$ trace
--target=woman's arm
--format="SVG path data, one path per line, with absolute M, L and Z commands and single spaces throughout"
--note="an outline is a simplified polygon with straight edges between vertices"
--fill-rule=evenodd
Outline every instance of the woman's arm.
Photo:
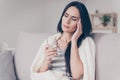
M 72 41 L 71 46 L 71 52 L 70 63 L 72 75 L 73 79 L 80 79 L 82 76 L 84 71 L 83 70 L 83 65 L 81 60 L 80 57 L 77 46 L 77 43 L 74 41 Z
M 46 41 L 44 41 L 40 47 L 31 65 L 31 80 L 57 80 L 57 78 L 59 79 L 60 77 L 56 77 L 52 72 L 53 71 L 49 70 L 47 65 L 49 65 L 49 64 L 44 62 L 45 60 L 45 56 L 46 58 L 46 59 L 48 59 L 50 58 L 54 56 L 52 54 L 55 52 L 51 52 L 51 50 L 47 51 L 49 52 L 50 51 L 51 53 L 50 55 L 49 53 L 49 58 L 47 57 L 46 57 L 46 53 L 45 55 L 44 51 L 46 43 Z
M 83 73 L 83 64 L 80 58 L 80 57 L 77 45 L 77 41 L 79 37 L 80 35 L 81 37 L 82 31 L 81 21 L 79 20 L 77 24 L 77 28 L 73 35 L 71 39 L 71 52 L 70 63 L 71 71 L 73 79 L 78 80 L 82 77 Z

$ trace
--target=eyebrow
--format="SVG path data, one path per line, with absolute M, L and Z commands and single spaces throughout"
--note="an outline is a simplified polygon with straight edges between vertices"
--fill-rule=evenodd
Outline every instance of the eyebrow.
M 79 19 L 79 17 L 73 16 L 69 14 L 66 12 L 64 13 L 71 16 L 74 18 Z

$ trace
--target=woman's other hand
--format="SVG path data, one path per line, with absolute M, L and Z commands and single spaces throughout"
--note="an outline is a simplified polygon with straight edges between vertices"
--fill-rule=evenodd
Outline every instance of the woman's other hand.
M 54 58 L 57 54 L 57 48 L 55 46 L 54 48 L 48 44 L 47 44 L 44 49 L 45 58 L 44 59 L 43 64 L 39 70 L 38 72 L 42 72 L 47 71 L 51 63 L 53 56 Z
M 55 57 L 57 54 L 57 48 L 55 47 L 53 47 L 48 44 L 45 46 L 45 50 L 44 48 L 45 57 L 44 61 L 45 63 L 49 63 L 50 64 L 53 57 Z

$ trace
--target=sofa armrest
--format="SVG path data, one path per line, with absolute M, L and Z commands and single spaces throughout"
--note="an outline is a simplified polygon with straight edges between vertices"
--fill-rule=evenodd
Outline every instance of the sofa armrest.
M 11 52 L 14 56 L 15 52 L 15 48 L 7 48 L 8 51 L 12 51 Z

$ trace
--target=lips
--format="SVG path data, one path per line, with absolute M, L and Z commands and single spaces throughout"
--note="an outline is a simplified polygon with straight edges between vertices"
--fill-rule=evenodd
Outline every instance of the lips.
M 63 27 L 68 28 L 69 28 L 69 26 L 64 24 L 63 23 Z

